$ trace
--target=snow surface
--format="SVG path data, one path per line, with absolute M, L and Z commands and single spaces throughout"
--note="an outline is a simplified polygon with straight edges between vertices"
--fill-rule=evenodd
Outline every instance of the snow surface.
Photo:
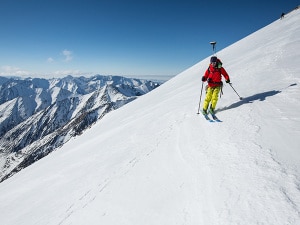
M 240 101 L 237 95 L 229 85 L 225 84 L 223 90 L 224 94 L 219 101 L 217 114 L 222 121 L 210 123 L 197 113 L 201 86 L 201 78 L 209 62 L 209 57 L 178 75 L 151 92 L 107 115 L 94 126 L 81 135 L 71 140 L 61 148 L 0 184 L 0 218 L 3 225 L 63 224 L 144 225 L 209 225 L 262 224 L 275 225 L 300 224 L 300 114 L 300 66 L 300 9 L 286 15 L 283 20 L 278 20 L 221 51 L 217 53 L 231 78 L 233 86 L 244 99 Z

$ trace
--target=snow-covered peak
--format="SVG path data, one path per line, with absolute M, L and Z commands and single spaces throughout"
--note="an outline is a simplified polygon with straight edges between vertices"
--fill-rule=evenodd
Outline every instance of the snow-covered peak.
M 53 79 L 49 80 L 36 78 L 16 79 L 15 78 L 5 79 L 0 87 L 0 122 L 0 155 L 2 161 L 0 169 L 0 182 L 45 156 L 55 149 L 61 146 L 73 136 L 80 134 L 98 120 L 102 118 L 105 114 L 122 106 L 159 86 L 160 83 L 151 81 L 114 77 L 97 76 L 90 78 L 68 76 L 60 79 Z M 97 83 L 93 82 L 97 79 Z

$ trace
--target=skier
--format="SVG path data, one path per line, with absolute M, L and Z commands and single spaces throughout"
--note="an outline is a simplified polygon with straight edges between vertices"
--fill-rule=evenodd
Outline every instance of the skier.
M 216 56 L 212 56 L 210 60 L 210 64 L 203 77 L 202 78 L 202 82 L 208 81 L 208 85 L 206 87 L 206 95 L 203 106 L 203 111 L 201 112 L 205 115 L 209 114 L 207 113 L 215 114 L 215 110 L 218 100 L 218 96 L 223 84 L 222 81 L 222 76 L 226 79 L 226 83 L 230 83 L 230 79 L 228 74 L 224 68 L 222 67 L 222 63 L 220 59 L 219 60 Z M 209 111 L 208 109 L 209 106 Z

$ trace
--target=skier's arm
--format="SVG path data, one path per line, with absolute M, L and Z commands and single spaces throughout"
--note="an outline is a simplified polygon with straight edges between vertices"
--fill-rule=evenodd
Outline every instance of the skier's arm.
M 205 71 L 203 78 L 202 76 L 202 80 L 204 83 L 207 79 L 209 74 L 209 72 L 207 68 L 206 73 Z
M 222 67 L 221 68 L 221 73 L 225 79 L 225 80 L 229 82 L 226 83 L 230 82 L 230 78 L 226 70 Z

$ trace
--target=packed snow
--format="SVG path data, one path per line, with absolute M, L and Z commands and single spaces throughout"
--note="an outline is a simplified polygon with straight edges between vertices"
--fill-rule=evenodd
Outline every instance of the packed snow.
M 217 114 L 222 122 L 207 122 L 201 114 L 197 114 L 201 88 L 201 78 L 209 63 L 208 57 L 165 83 L 160 87 L 115 111 L 110 113 L 83 134 L 71 140 L 61 148 L 0 184 L 0 218 L 3 225 L 35 224 L 116 225 L 232 225 L 241 224 L 300 225 L 300 88 L 300 61 L 300 10 L 295 10 L 285 16 L 284 20 L 278 20 L 217 53 L 229 75 L 233 86 L 243 100 L 239 100 L 238 96 L 228 84 L 224 84 L 222 96 L 217 105 Z

